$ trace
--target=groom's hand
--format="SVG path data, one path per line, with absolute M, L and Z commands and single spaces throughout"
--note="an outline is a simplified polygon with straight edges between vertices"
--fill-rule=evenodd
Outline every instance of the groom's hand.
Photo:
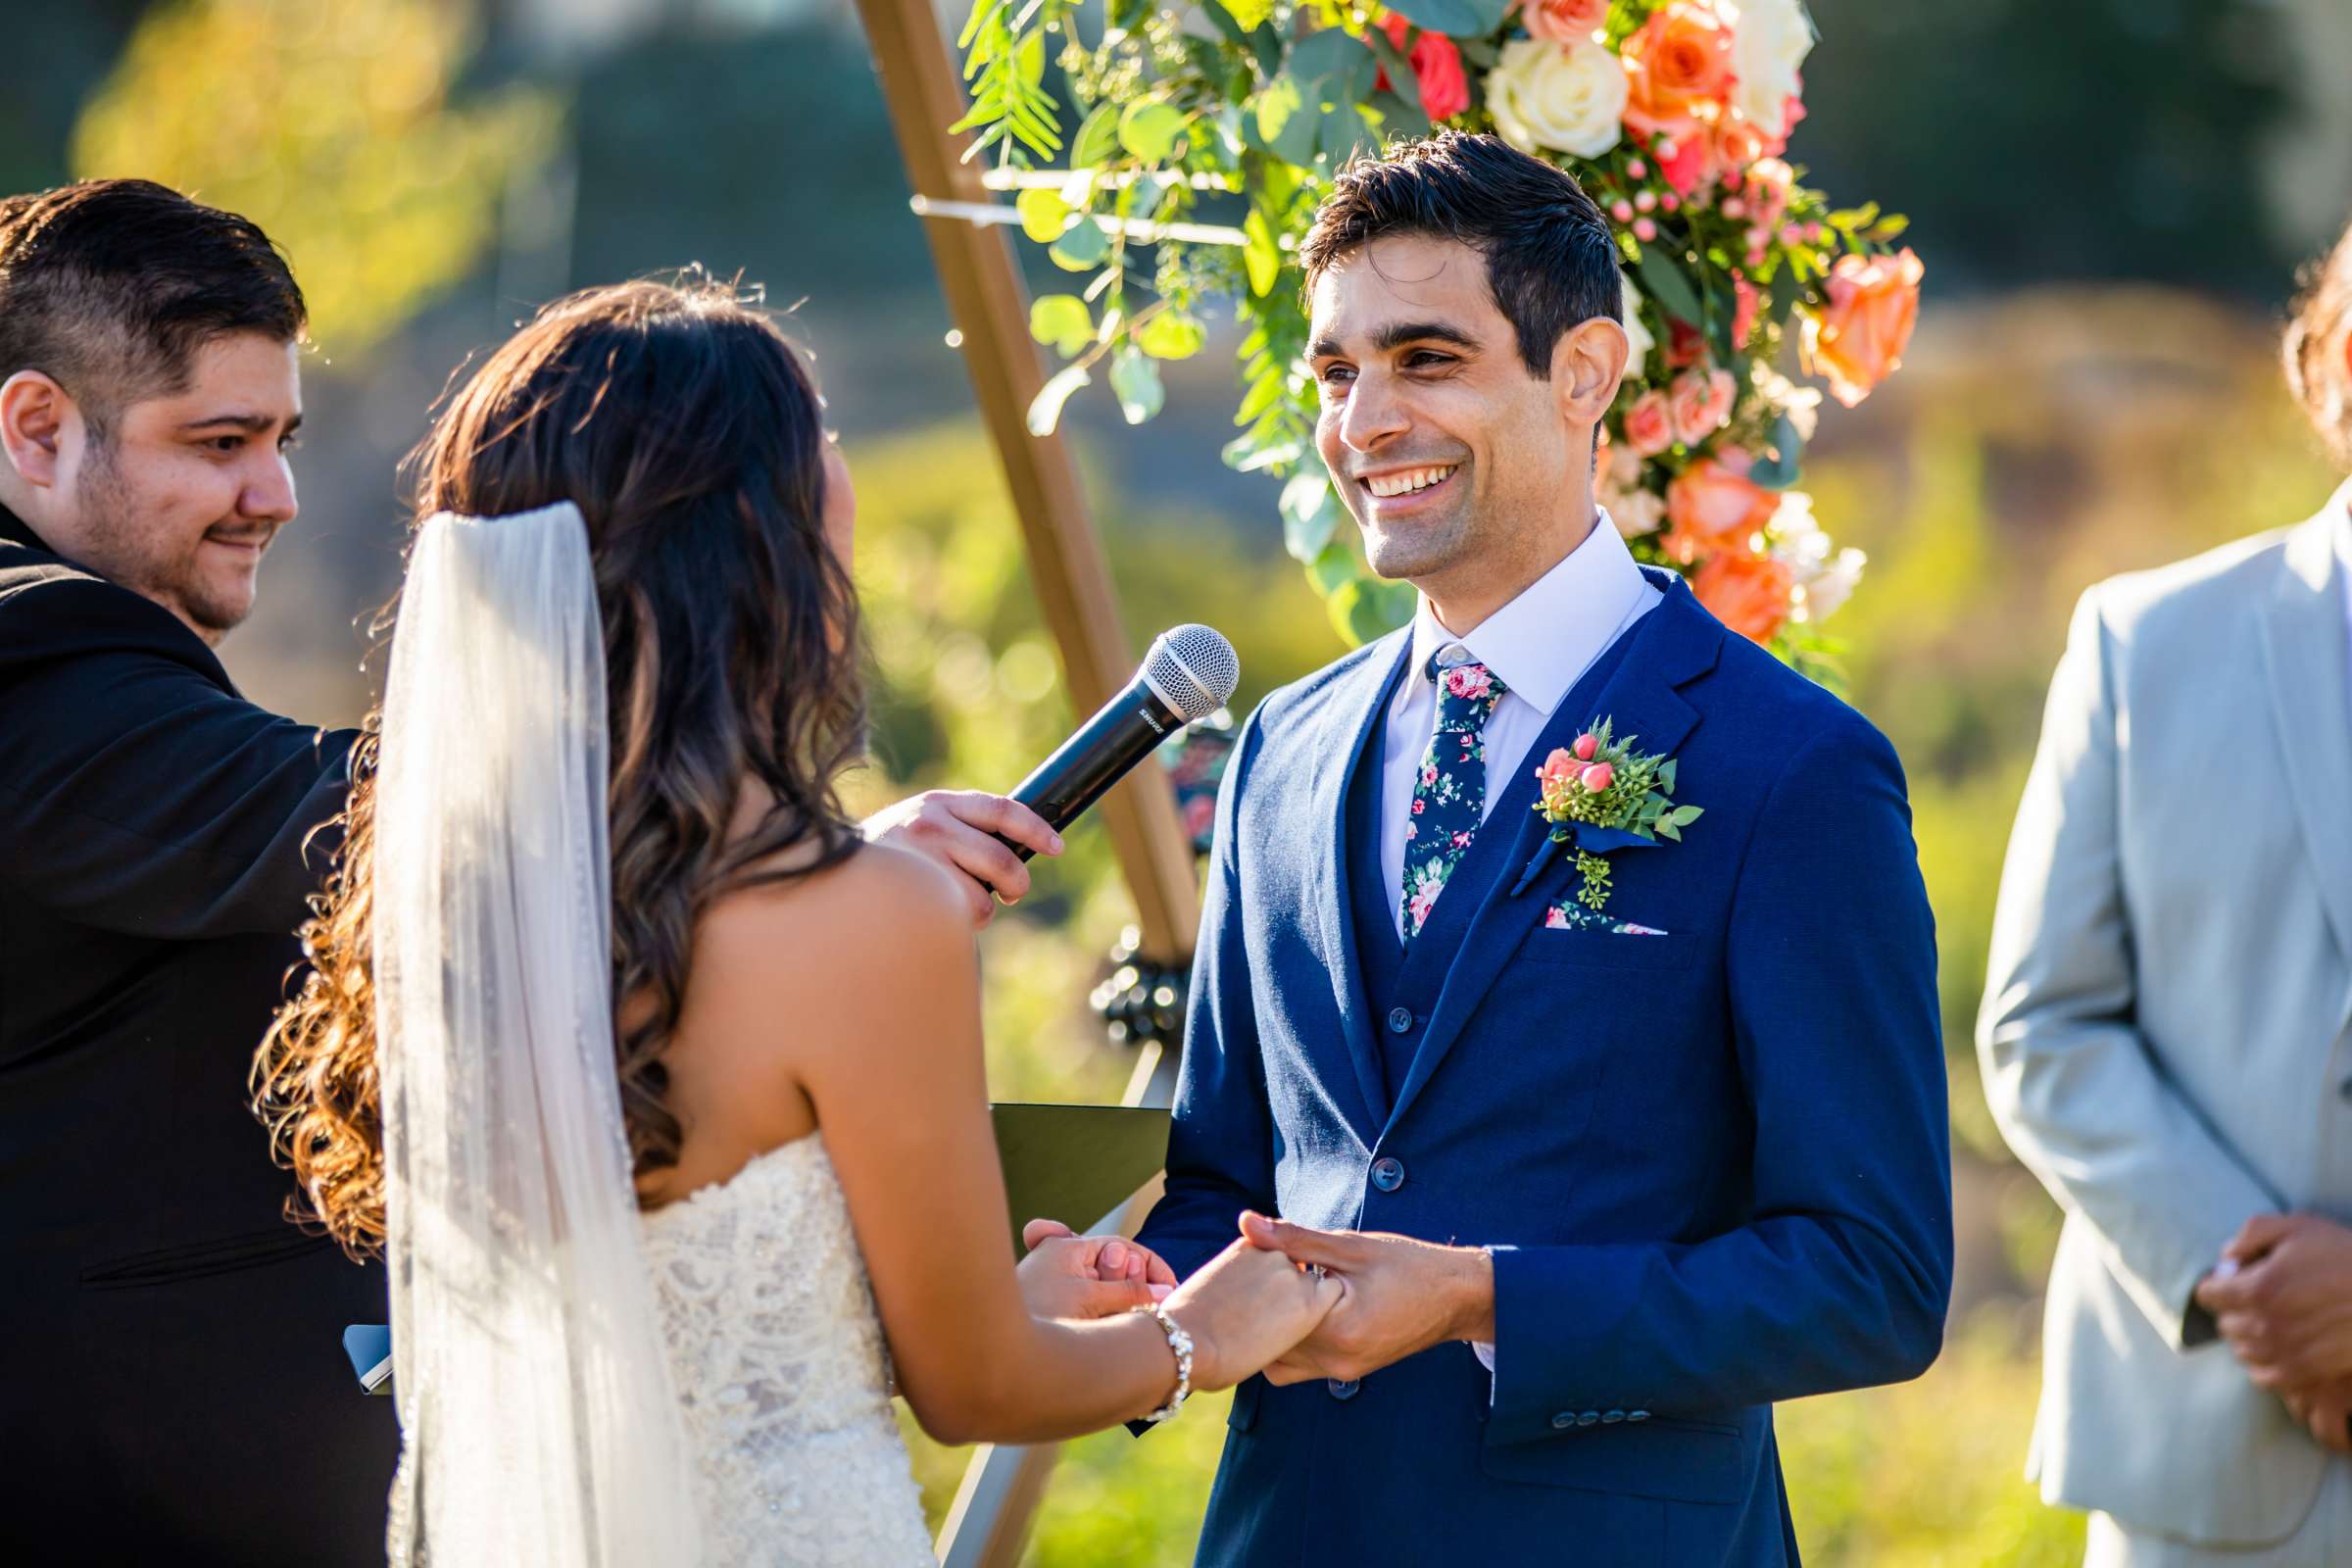
M 1284 1252 L 1297 1264 L 1321 1268 L 1344 1283 L 1345 1296 L 1309 1337 L 1264 1370 L 1268 1381 L 1278 1386 L 1318 1378 L 1354 1380 L 1447 1340 L 1490 1341 L 1494 1338 L 1493 1259 L 1484 1249 L 1440 1246 L 1394 1234 L 1324 1231 L 1248 1212 L 1242 1218 L 1242 1234 L 1255 1247 Z
M 1060 855 L 1064 841 L 1042 817 L 1018 801 L 979 792 L 931 791 L 893 805 L 865 819 L 859 826 L 867 842 L 887 843 L 930 858 L 957 876 L 976 929 L 989 924 L 999 899 L 1007 906 L 1018 902 L 1030 889 L 1030 873 L 1023 861 L 993 835 L 999 834 L 1043 856 Z

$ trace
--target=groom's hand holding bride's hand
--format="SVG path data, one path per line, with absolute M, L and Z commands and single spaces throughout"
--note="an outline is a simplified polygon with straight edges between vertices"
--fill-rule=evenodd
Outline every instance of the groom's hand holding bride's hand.
M 1000 900 L 1005 905 L 1017 903 L 1030 889 L 1030 873 L 1025 863 L 994 835 L 1000 835 L 1046 857 L 1059 856 L 1064 846 L 1060 835 L 1031 808 L 1014 800 L 979 791 L 930 791 L 885 808 L 860 823 L 863 838 L 921 854 L 955 874 L 963 892 L 975 929 L 988 925 Z
M 1021 1238 L 1027 1252 L 1015 1270 L 1025 1301 L 1034 1316 L 1060 1318 L 1094 1318 L 1107 1316 L 1166 1298 L 1178 1283 L 1170 1267 L 1152 1250 L 1118 1236 L 1080 1237 L 1059 1221 L 1035 1217 L 1025 1224 Z
M 1345 1296 L 1311 1334 L 1263 1369 L 1268 1382 L 1279 1386 L 1318 1378 L 1355 1380 L 1443 1342 L 1494 1340 L 1494 1287 L 1492 1257 L 1484 1249 L 1442 1246 L 1393 1234 L 1325 1231 L 1246 1211 L 1241 1218 L 1242 1235 L 1252 1247 L 1283 1253 L 1295 1264 L 1319 1269 L 1345 1284 Z

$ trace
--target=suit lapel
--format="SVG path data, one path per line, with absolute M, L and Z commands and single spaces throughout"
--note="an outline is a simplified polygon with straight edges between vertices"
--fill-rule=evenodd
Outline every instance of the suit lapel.
M 1364 1114 L 1358 1125 L 1368 1145 L 1381 1122 L 1387 1102 L 1384 1071 L 1363 1003 L 1361 960 L 1356 945 L 1351 899 L 1347 792 L 1395 691 L 1396 683 L 1410 654 L 1410 626 L 1375 645 L 1355 667 L 1343 676 L 1334 694 L 1335 725 L 1352 721 L 1352 733 L 1344 732 L 1346 751 L 1317 772 L 1311 820 L 1324 824 L 1327 835 L 1322 854 L 1311 867 L 1308 897 L 1319 955 L 1330 976 L 1347 1049 L 1361 1096 Z
M 2342 508 L 2352 500 L 2352 486 L 2345 487 L 2323 514 L 2289 534 L 2284 568 L 2261 612 L 2261 634 L 2273 708 L 2287 761 L 2286 779 L 2339 950 L 2352 959 L 2352 673 L 2348 673 L 2346 610 L 2331 536 Z
M 1635 626 L 1625 660 L 1597 697 L 1586 702 L 1572 691 L 1529 754 L 1539 761 L 1554 748 L 1566 746 L 1592 720 L 1608 716 L 1617 735 L 1631 737 L 1642 752 L 1673 755 L 1700 719 L 1677 689 L 1714 667 L 1724 632 L 1677 577 L 1666 587 L 1666 598 Z M 1423 1040 L 1386 1121 L 1393 1130 L 1457 1041 L 1462 1029 L 1520 944 L 1514 938 L 1538 917 L 1532 901 L 1515 897 L 1520 870 L 1544 844 L 1550 826 L 1530 808 L 1516 826 L 1504 871 L 1489 883 L 1440 992 Z M 1506 830 L 1500 803 L 1489 830 Z

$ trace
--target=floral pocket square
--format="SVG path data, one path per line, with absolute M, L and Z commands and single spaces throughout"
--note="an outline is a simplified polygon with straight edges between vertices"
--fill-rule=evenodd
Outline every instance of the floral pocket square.
M 1545 929 L 1592 931 L 1609 935 L 1642 937 L 1662 937 L 1670 934 L 1666 931 L 1633 922 L 1616 920 L 1595 911 L 1571 899 L 1553 906 L 1547 909 L 1544 920 Z

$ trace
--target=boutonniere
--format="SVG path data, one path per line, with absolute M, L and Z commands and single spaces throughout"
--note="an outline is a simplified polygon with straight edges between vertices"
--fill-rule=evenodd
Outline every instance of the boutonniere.
M 1574 844 L 1582 881 L 1577 901 L 1596 912 L 1604 908 L 1610 896 L 1610 864 L 1603 857 L 1619 849 L 1681 839 L 1681 830 L 1700 818 L 1703 808 L 1677 805 L 1671 798 L 1676 788 L 1677 760 L 1634 750 L 1634 738 L 1613 739 L 1610 719 L 1602 718 L 1565 748 L 1552 751 L 1538 771 L 1541 797 L 1534 809 L 1553 825 L 1544 851 L 1521 877 L 1523 886 L 1554 844 Z

